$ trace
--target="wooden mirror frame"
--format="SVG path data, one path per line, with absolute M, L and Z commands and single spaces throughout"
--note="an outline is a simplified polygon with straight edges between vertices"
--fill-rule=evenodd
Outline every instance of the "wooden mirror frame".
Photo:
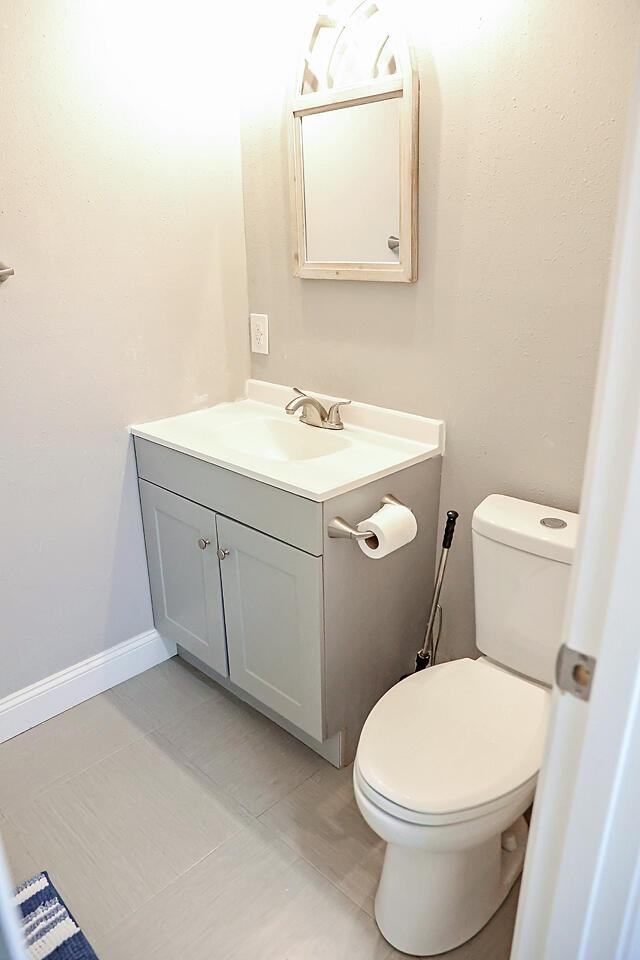
M 310 42 L 297 72 L 290 110 L 290 179 L 293 234 L 293 274 L 298 278 L 399 282 L 414 282 L 417 278 L 419 93 L 419 81 L 411 49 L 406 40 L 395 31 L 386 0 L 352 0 L 349 14 L 341 23 L 331 19 L 325 10 L 315 18 Z M 311 261 L 307 259 L 307 241 L 302 133 L 302 118 L 307 115 L 370 103 L 392 98 L 401 98 L 400 117 L 399 199 L 400 203 L 399 262 L 341 262 Z M 314 92 L 304 92 L 311 49 L 320 27 L 329 25 L 339 31 L 332 53 L 352 17 L 368 5 L 371 11 L 384 17 L 386 36 L 392 50 L 396 68 L 394 74 Z

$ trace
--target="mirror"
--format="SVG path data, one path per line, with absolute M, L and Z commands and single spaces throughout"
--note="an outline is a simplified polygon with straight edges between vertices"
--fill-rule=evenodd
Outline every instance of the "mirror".
M 398 264 L 399 260 L 400 202 L 399 180 L 400 134 L 399 99 L 390 99 L 304 116 L 302 122 L 302 146 L 305 201 L 306 251 L 308 260 L 318 262 L 373 262 Z
M 418 81 L 408 46 L 393 30 L 384 0 L 331 0 L 314 21 L 310 42 L 298 71 L 291 112 L 291 185 L 294 241 L 293 260 L 294 275 L 304 278 L 401 281 L 410 282 L 416 280 L 417 204 Z

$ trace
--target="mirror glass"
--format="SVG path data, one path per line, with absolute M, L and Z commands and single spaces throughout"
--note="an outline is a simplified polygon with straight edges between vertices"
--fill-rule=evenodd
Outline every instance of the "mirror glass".
M 313 262 L 399 263 L 400 197 L 400 114 L 401 99 L 396 97 L 347 107 L 308 114 L 302 117 L 302 148 L 306 234 L 306 259 Z

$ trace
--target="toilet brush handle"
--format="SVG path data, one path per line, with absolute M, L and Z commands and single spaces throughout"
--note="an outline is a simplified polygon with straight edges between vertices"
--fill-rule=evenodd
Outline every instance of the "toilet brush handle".
M 428 622 L 423 645 L 417 656 L 416 669 L 419 670 L 434 663 L 435 653 L 433 641 L 433 630 L 448 557 L 449 550 L 452 544 L 455 527 L 459 514 L 454 510 L 447 511 L 447 517 L 442 544 L 442 548 L 436 576 L 434 589 Z
M 457 511 L 453 510 L 449 510 L 447 513 L 447 517 L 442 544 L 442 548 L 448 550 L 451 546 L 455 529 L 456 522 L 459 515 Z

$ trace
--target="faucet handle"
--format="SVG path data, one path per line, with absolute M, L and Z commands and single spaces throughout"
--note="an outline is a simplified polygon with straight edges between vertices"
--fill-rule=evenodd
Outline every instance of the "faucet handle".
M 296 386 L 293 386 L 292 388 L 295 394 L 296 394 L 303 397 L 308 396 L 306 393 Z
M 344 425 L 340 413 L 340 407 L 342 406 L 351 404 L 351 399 L 334 403 L 330 408 L 328 412 L 327 423 L 328 426 L 333 429 L 342 429 Z

